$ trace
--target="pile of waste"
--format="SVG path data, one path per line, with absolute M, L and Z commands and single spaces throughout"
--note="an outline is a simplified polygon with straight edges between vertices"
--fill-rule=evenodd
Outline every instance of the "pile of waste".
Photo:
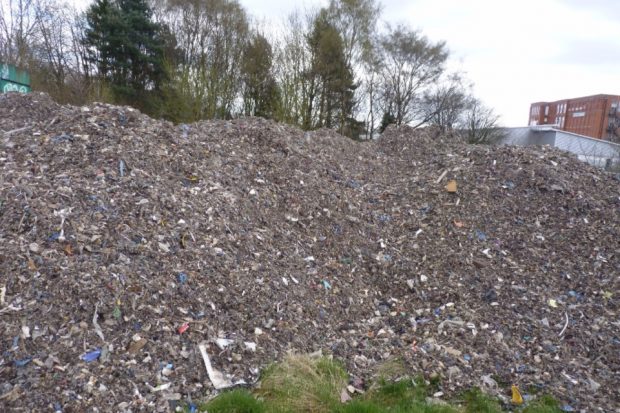
M 361 392 L 378 367 L 395 360 L 406 364 L 409 376 L 421 375 L 441 383 L 435 398 L 449 398 L 475 385 L 510 402 L 511 386 L 518 385 L 525 402 L 544 393 L 558 398 L 565 411 L 620 411 L 620 181 L 555 149 L 472 146 L 441 137 L 435 131 L 392 127 L 376 142 L 355 142 L 329 131 L 305 132 L 266 120 L 252 118 L 181 125 L 151 119 L 130 108 L 99 104 L 86 107 L 59 106 L 44 95 L 0 95 L 0 402 L 1 410 L 100 411 L 167 411 L 205 399 L 224 388 L 254 384 L 262 368 L 290 352 L 330 354 L 344 361 L 351 375 L 351 388 Z

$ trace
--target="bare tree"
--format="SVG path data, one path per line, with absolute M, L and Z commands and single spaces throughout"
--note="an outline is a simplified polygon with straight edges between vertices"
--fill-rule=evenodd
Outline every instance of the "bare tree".
M 181 54 L 177 67 L 174 68 L 173 81 L 178 92 L 190 100 L 194 119 L 215 118 L 227 118 L 232 116 L 235 111 L 241 83 L 240 62 L 249 32 L 248 21 L 244 8 L 235 0 L 168 0 L 165 4 L 165 13 L 157 9 L 155 14 L 167 24 L 175 38 Z M 160 8 L 163 2 L 158 2 Z
M 499 117 L 492 109 L 485 106 L 476 98 L 471 99 L 469 107 L 465 114 L 463 121 L 463 126 L 466 142 L 474 144 L 491 144 L 496 142 L 502 138 L 503 134 L 502 130 L 498 125 Z
M 421 104 L 422 118 L 427 119 L 430 125 L 437 126 L 442 133 L 450 131 L 456 126 L 466 111 L 472 105 L 472 99 L 464 82 L 463 76 L 455 73 L 450 75 L 443 81 L 439 82 L 424 93 Z
M 444 65 L 449 55 L 444 42 L 433 43 L 416 31 L 412 31 L 405 26 L 399 25 L 380 38 L 382 66 L 380 71 L 381 87 L 380 103 L 384 112 L 393 116 L 396 125 L 408 124 L 417 120 L 416 128 L 429 120 L 419 118 L 424 113 L 419 111 L 422 92 L 436 81 L 444 71 Z
M 32 46 L 35 42 L 37 34 L 38 26 L 41 16 L 41 0 L 0 0 L 0 60 L 6 63 L 21 67 L 27 67 L 32 57 Z

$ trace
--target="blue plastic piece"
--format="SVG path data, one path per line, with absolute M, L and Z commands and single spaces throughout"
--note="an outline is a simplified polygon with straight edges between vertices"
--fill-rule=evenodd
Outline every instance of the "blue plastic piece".
M 88 363 L 92 362 L 98 359 L 101 355 L 101 349 L 97 348 L 96 350 L 86 353 L 80 357 L 82 360 Z

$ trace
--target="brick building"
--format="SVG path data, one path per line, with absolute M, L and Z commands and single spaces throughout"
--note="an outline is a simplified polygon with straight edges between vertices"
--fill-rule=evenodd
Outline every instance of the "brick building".
M 602 94 L 571 99 L 566 99 L 553 102 L 538 102 L 532 104 L 530 110 L 529 125 L 551 125 L 558 129 L 565 131 L 600 139 L 620 142 L 620 95 L 606 95 Z

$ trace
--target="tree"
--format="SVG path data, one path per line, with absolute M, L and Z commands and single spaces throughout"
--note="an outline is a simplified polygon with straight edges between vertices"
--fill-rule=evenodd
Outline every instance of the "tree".
M 504 135 L 498 125 L 499 117 L 492 109 L 485 106 L 477 99 L 473 98 L 470 102 L 468 109 L 465 114 L 463 121 L 463 126 L 466 142 L 474 144 L 487 144 L 494 143 Z
M 439 82 L 433 87 L 424 92 L 421 103 L 421 107 L 422 119 L 426 119 L 430 125 L 437 126 L 442 133 L 450 131 L 457 125 L 459 120 L 471 104 L 472 99 L 463 83 L 464 81 L 461 75 L 457 74 L 453 74 L 447 78 L 444 82 Z
M 355 104 L 354 97 L 356 86 L 354 82 L 352 69 L 346 62 L 342 38 L 337 30 L 330 21 L 326 9 L 321 9 L 314 22 L 313 29 L 307 39 L 312 59 L 311 67 L 307 74 L 310 81 L 310 104 L 307 109 L 306 128 L 318 127 L 337 128 L 341 134 L 350 134 L 359 126 L 354 123 L 353 112 Z M 315 111 L 314 122 L 310 123 L 313 117 Z
M 426 122 L 420 110 L 421 93 L 438 79 L 443 72 L 448 55 L 444 42 L 432 43 L 425 37 L 400 25 L 381 37 L 380 42 L 382 66 L 380 70 L 381 85 L 380 102 L 384 112 L 388 112 L 394 116 L 396 125 L 403 125 L 418 119 L 418 126 Z
M 249 33 L 248 20 L 245 11 L 236 0 L 167 0 L 161 7 L 165 7 L 165 11 L 159 13 L 176 39 L 181 55 L 173 73 L 173 82 L 176 92 L 187 99 L 191 119 L 231 118 L 237 110 L 242 84 L 240 64 Z
M 278 89 L 277 84 L 273 75 L 273 70 L 272 66 L 273 54 L 272 48 L 268 40 L 262 34 L 256 33 L 245 47 L 241 67 L 241 75 L 243 83 L 243 100 L 244 114 L 247 116 L 258 116 L 268 118 L 272 118 L 275 116 L 278 97 Z
M 42 6 L 40 0 L 0 0 L 0 61 L 20 67 L 27 68 L 32 58 L 32 47 L 36 40 L 38 25 L 41 15 Z
M 329 19 L 340 35 L 342 40 L 344 58 L 347 65 L 355 67 L 363 61 L 367 51 L 372 45 L 371 39 L 375 32 L 378 19 L 381 12 L 381 6 L 374 0 L 331 0 L 328 9 Z
M 117 100 L 143 108 L 148 103 L 152 103 L 147 97 L 152 98 L 157 96 L 167 78 L 164 68 L 163 56 L 164 44 L 163 35 L 164 31 L 161 25 L 151 20 L 152 12 L 146 0 L 97 0 L 87 11 L 87 25 L 84 42 L 88 50 L 88 61 L 96 67 L 100 77 L 110 84 Z

